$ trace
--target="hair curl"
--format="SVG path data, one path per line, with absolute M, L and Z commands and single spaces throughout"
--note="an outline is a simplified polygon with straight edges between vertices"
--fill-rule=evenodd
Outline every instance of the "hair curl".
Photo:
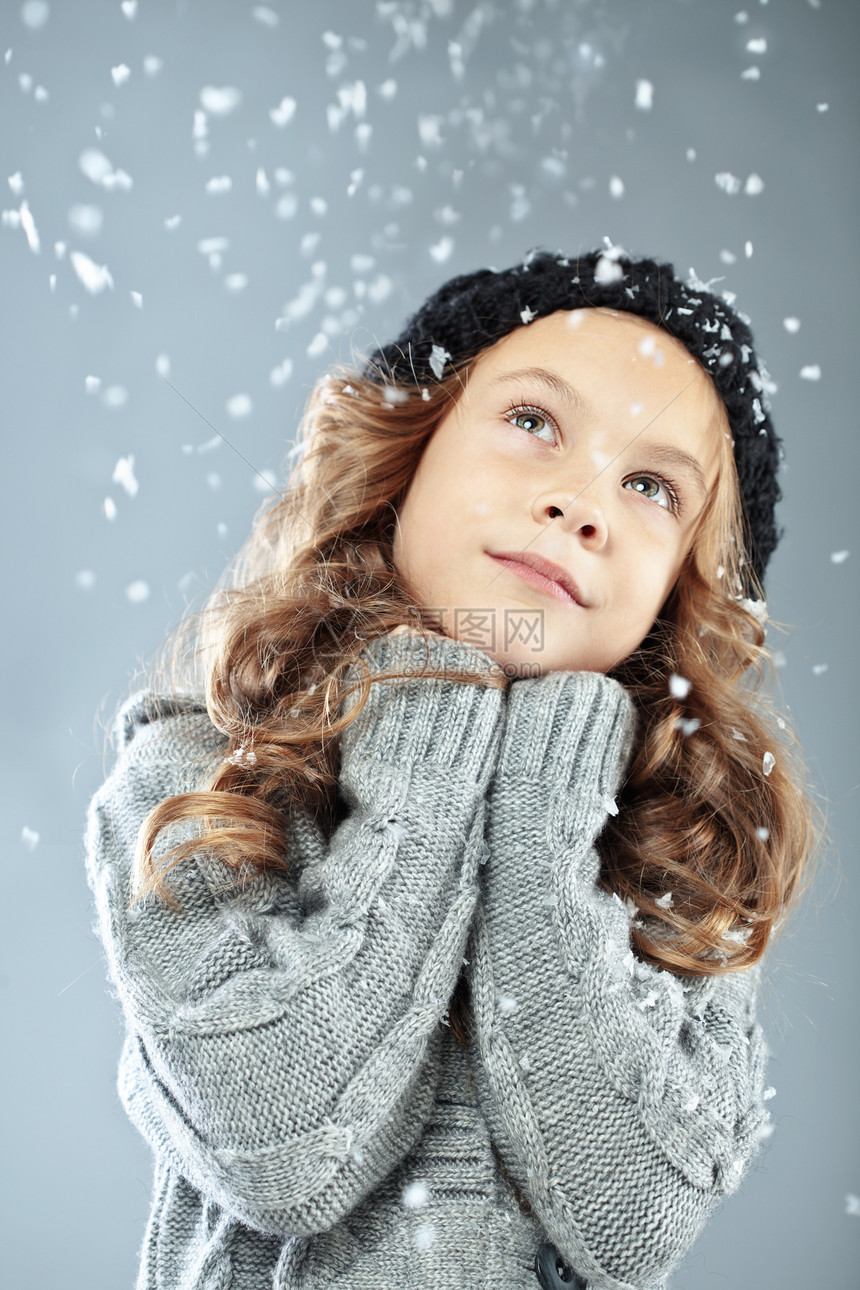
M 155 807 L 142 826 L 135 855 L 133 904 L 151 892 L 177 908 L 166 881 L 170 869 L 205 846 L 240 876 L 270 868 L 289 869 L 287 825 L 292 811 L 307 810 L 329 835 L 337 821 L 338 737 L 362 709 L 372 682 L 364 677 L 360 703 L 341 719 L 337 715 L 348 691 L 345 674 L 367 640 L 407 623 L 422 633 L 445 630 L 402 586 L 391 558 L 397 514 L 430 435 L 468 380 L 472 358 L 422 395 L 338 366 L 316 384 L 306 404 L 285 492 L 262 504 L 249 537 L 204 608 L 187 616 L 165 642 L 148 678 L 154 689 L 204 692 L 209 718 L 229 741 L 228 751 L 198 791 L 173 797 Z M 747 968 L 759 960 L 808 880 L 814 848 L 816 810 L 807 795 L 798 745 L 761 690 L 769 661 L 755 605 L 740 596 L 745 530 L 733 456 L 725 434 L 720 473 L 679 578 L 649 637 L 613 674 L 630 690 L 640 715 L 640 738 L 615 817 L 600 837 L 601 885 L 629 902 L 633 950 L 642 958 L 675 974 L 701 976 Z M 448 1010 L 453 1032 L 467 1046 L 468 992 L 463 974 Z M 198 822 L 198 835 L 154 857 L 161 831 L 187 821 Z M 445 673 L 448 680 L 504 686 L 502 677 L 485 672 Z M 692 683 L 683 700 L 669 692 L 672 673 Z M 769 774 L 763 763 L 766 751 L 775 759 Z

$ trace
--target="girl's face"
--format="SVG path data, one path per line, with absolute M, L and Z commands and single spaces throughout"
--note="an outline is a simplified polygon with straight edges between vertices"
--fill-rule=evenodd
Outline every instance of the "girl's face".
M 446 633 L 482 649 L 515 676 L 562 670 L 608 671 L 631 654 L 648 634 L 679 573 L 700 516 L 717 479 L 722 437 L 728 431 L 724 409 L 707 375 L 681 344 L 645 320 L 601 308 L 558 312 L 521 327 L 481 354 L 457 403 L 441 420 L 426 446 L 399 513 L 393 553 L 396 570 L 418 603 L 439 613 Z M 532 574 L 517 560 L 551 561 L 550 577 L 567 579 L 569 590 Z

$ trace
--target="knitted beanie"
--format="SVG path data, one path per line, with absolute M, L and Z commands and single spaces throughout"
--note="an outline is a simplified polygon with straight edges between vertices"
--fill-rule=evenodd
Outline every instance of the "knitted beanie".
M 686 284 L 676 277 L 672 264 L 629 257 L 618 247 L 570 258 L 536 249 L 508 270 L 484 269 L 454 277 L 439 287 L 407 322 L 398 340 L 375 350 L 364 366 L 364 375 L 378 382 L 392 380 L 400 386 L 428 386 L 445 375 L 446 365 L 456 367 L 519 327 L 556 311 L 600 306 L 640 315 L 678 339 L 711 376 L 727 411 L 745 514 L 746 559 L 761 583 L 768 561 L 781 535 L 775 527 L 774 509 L 781 496 L 776 476 L 781 456 L 780 442 L 770 422 L 768 394 L 776 388 L 755 354 L 748 319 L 731 308 L 732 293 L 716 296 L 692 273 Z

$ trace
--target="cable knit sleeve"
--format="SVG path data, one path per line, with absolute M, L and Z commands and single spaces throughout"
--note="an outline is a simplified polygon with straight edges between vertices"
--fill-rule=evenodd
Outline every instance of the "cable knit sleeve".
M 600 674 L 559 672 L 511 685 L 497 769 L 488 794 L 488 855 L 468 954 L 479 1058 L 475 1070 L 479 1099 L 503 1159 L 566 1262 L 594 1290 L 657 1290 L 686 1253 L 722 1196 L 736 1188 L 763 1134 L 765 1043 L 753 1016 L 757 969 L 710 978 L 682 978 L 640 963 L 630 951 L 629 916 L 621 901 L 598 886 L 599 862 L 594 843 L 612 810 L 630 750 L 634 721 L 632 702 L 619 684 Z
M 224 756 L 224 743 L 204 712 L 185 701 L 142 694 L 131 699 L 119 716 L 120 754 L 115 768 L 90 805 L 86 865 L 111 980 L 124 1012 L 128 1032 L 120 1062 L 119 1093 L 129 1115 L 155 1152 L 199 1189 L 252 1228 L 279 1235 L 308 1235 L 328 1229 L 354 1208 L 415 1144 L 432 1107 L 438 1073 L 440 1023 L 459 975 L 477 895 L 477 871 L 483 845 L 484 797 L 497 753 L 504 696 L 501 690 L 419 677 L 372 685 L 366 707 L 342 735 L 340 789 L 349 811 L 299 874 L 269 871 L 236 887 L 226 866 L 204 850 L 172 871 L 168 886 L 184 907 L 180 913 L 153 897 L 129 911 L 133 851 L 140 826 L 152 807 L 173 794 L 198 787 L 206 760 Z M 393 669 L 419 672 L 425 664 L 424 644 L 413 637 L 386 637 L 372 641 L 363 652 L 371 672 Z M 431 639 L 429 667 L 468 670 L 487 665 L 474 650 L 442 637 Z

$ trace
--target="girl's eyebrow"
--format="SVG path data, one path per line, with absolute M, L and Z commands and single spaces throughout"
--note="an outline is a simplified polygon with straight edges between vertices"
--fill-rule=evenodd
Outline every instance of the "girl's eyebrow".
M 558 398 L 574 413 L 586 416 L 590 411 L 590 405 L 576 388 L 552 370 L 533 366 L 499 374 L 489 382 L 489 388 L 493 389 L 507 383 L 530 381 L 541 385 Z M 670 466 L 689 474 L 694 485 L 703 497 L 707 497 L 708 489 L 701 465 L 695 457 L 681 449 L 668 444 L 656 443 L 645 443 L 638 446 L 658 465 Z M 631 440 L 629 447 L 640 437 L 636 434 Z
M 590 406 L 580 393 L 562 377 L 549 369 L 533 366 L 499 374 L 489 382 L 490 389 L 509 382 L 530 381 L 541 385 L 558 398 L 572 411 L 585 416 L 590 410 Z
M 653 461 L 658 465 L 663 465 L 677 469 L 689 474 L 691 481 L 704 498 L 708 495 L 708 488 L 701 465 L 695 457 L 681 449 L 669 444 L 647 443 L 637 445 L 648 461 Z

